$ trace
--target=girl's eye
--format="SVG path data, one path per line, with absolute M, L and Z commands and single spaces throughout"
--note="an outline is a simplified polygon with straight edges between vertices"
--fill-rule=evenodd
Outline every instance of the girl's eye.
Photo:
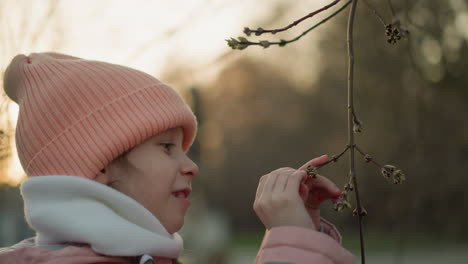
M 174 146 L 174 144 L 170 143 L 162 143 L 161 145 L 168 151 L 170 151 L 172 146 Z

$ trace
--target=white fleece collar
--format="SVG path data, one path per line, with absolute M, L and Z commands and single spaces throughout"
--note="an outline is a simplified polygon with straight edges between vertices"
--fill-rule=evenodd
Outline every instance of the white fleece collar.
M 26 219 L 28 223 L 37 233 L 37 239 L 36 244 L 40 245 L 47 244 L 57 244 L 71 242 L 89 244 L 94 251 L 101 254 L 112 256 L 137 256 L 145 254 L 170 258 L 178 258 L 184 249 L 182 239 L 177 233 L 173 235 L 169 234 L 156 217 L 140 204 L 133 199 L 107 186 L 85 178 L 74 176 L 51 175 L 30 178 L 24 181 L 21 186 L 21 191 L 24 201 Z

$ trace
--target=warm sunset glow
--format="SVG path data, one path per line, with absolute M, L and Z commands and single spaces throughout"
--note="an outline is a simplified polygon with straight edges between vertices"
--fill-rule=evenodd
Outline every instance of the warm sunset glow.
M 6 44 L 2 45 L 0 67 L 3 72 L 13 56 L 19 53 L 27 54 L 38 51 L 53 51 L 67 53 L 84 58 L 102 60 L 125 65 L 139 69 L 159 77 L 174 60 L 194 68 L 208 63 L 227 50 L 224 39 L 233 34 L 237 34 L 242 28 L 239 23 L 257 14 L 256 9 L 245 8 L 251 4 L 247 1 L 234 3 L 223 1 L 210 1 L 210 6 L 206 5 L 208 1 L 139 1 L 61 1 L 53 7 L 53 1 L 30 2 L 9 0 L 8 5 L 8 12 L 2 11 L 0 31 Z M 25 175 L 18 158 L 13 135 L 11 154 L 5 161 L 5 170 L 0 178 L 0 182 L 16 186 L 23 180 Z M 8 127 L 15 128 L 18 115 L 18 106 L 11 101 L 8 114 L 11 123 Z
M 16 147 L 14 138 L 13 131 L 8 131 L 8 130 L 4 132 L 12 135 L 11 150 L 11 155 L 5 159 L 5 164 L 4 170 L 1 174 L 5 177 L 0 177 L 0 184 L 4 183 L 10 185 L 14 186 L 19 184 L 23 180 L 25 176 L 24 170 L 23 170 L 19 160 Z M 2 119 L 2 128 L 5 129 L 5 127 L 15 128 L 17 119 L 18 111 L 18 106 L 14 103 L 9 103 L 8 108 L 8 118 L 4 117 Z M 10 122 L 10 124 L 6 124 L 6 122 Z
M 186 89 L 185 85 L 199 84 L 211 81 L 223 65 L 218 59 L 230 51 L 224 39 L 241 35 L 243 27 L 264 21 L 265 17 L 271 16 L 269 8 L 258 8 L 264 6 L 273 6 L 281 1 L 226 1 L 222 0 L 212 1 L 201 0 L 187 1 L 93 1 L 89 0 L 77 1 L 69 0 L 57 1 L 26 1 L 4 0 L 2 6 L 9 6 L 7 11 L 4 7 L 0 11 L 0 31 L 3 43 L 0 47 L 0 69 L 2 73 L 12 58 L 19 53 L 28 54 L 32 52 L 51 51 L 66 53 L 83 58 L 101 60 L 129 66 L 152 74 L 158 78 L 167 73 L 181 68 L 190 74 L 170 79 L 177 90 Z M 24 173 L 19 163 L 16 150 L 12 148 L 12 154 L 5 177 L 0 177 L 0 181 L 15 185 L 23 179 Z M 11 103 L 9 118 L 16 122 L 18 110 L 15 104 Z M 244 52 L 244 54 L 263 56 L 263 51 L 259 49 Z M 283 63 L 297 63 L 297 58 L 284 58 Z M 291 16 L 304 13 L 302 9 L 292 10 Z M 323 0 L 317 3 L 307 3 L 308 6 L 319 6 Z M 245 56 L 238 53 L 234 52 L 234 56 Z

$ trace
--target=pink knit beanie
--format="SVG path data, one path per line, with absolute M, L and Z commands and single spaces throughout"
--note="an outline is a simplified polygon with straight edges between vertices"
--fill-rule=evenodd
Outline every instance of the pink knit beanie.
M 93 179 L 101 169 L 116 157 L 154 135 L 170 128 L 182 127 L 184 131 L 183 149 L 187 151 L 193 142 L 197 128 L 196 119 L 189 107 L 175 90 L 149 75 L 131 68 L 103 62 L 87 60 L 56 53 L 34 53 L 28 56 L 19 55 L 14 58 L 4 74 L 4 89 L 8 96 L 19 105 L 19 115 L 16 130 L 16 142 L 19 158 L 24 169 L 28 176 L 53 175 L 74 175 Z

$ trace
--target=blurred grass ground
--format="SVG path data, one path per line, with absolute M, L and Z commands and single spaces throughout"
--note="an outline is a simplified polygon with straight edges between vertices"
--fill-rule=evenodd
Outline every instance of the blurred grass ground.
M 461 264 L 468 263 L 468 240 L 456 242 L 446 238 L 439 238 L 424 234 L 404 234 L 403 236 L 393 233 L 368 232 L 365 236 L 366 263 L 393 264 L 408 264 L 412 263 L 437 264 L 441 263 L 446 264 Z M 235 237 L 228 258 L 228 264 L 247 263 L 252 263 L 259 247 L 263 236 L 263 232 L 241 233 Z M 359 234 L 344 234 L 343 242 L 343 246 L 350 251 L 356 256 L 360 255 L 359 238 Z M 360 263 L 360 258 L 356 257 L 356 263 Z

